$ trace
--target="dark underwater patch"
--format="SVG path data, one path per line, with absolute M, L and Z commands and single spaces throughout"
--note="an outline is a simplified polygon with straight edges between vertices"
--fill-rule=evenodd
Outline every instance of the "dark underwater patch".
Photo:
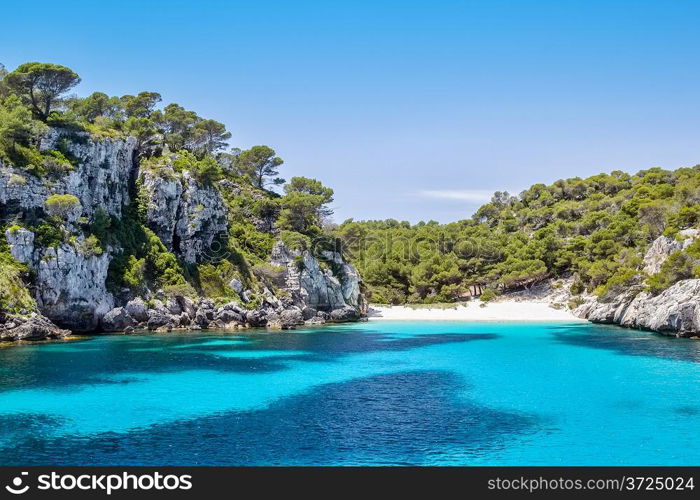
M 0 449 L 13 447 L 18 443 L 29 443 L 38 444 L 52 434 L 53 429 L 57 428 L 62 423 L 61 419 L 48 415 L 37 413 L 20 413 L 8 415 L 0 415 Z M 0 463 L 3 461 L 3 456 L 0 450 Z
M 682 406 L 674 408 L 674 412 L 680 415 L 684 416 L 695 417 L 700 415 L 700 408 L 695 406 L 691 406 Z
M 227 413 L 152 427 L 123 434 L 107 433 L 89 439 L 66 437 L 43 440 L 20 440 L 12 446 L 0 450 L 3 465 L 138 465 L 296 465 L 417 464 L 441 462 L 469 464 L 470 458 L 491 454 L 522 436 L 539 430 L 538 420 L 530 416 L 487 408 L 462 397 L 463 385 L 461 379 L 447 372 L 424 371 L 375 376 L 321 387 L 311 393 L 287 398 L 263 410 Z
M 289 360 L 324 361 L 329 362 L 347 355 L 375 352 L 405 350 L 439 344 L 496 339 L 496 334 L 451 333 L 418 335 L 394 339 L 391 335 L 363 329 L 347 329 L 330 327 L 309 333 L 301 331 L 235 333 L 177 334 L 118 337 L 97 337 L 88 341 L 71 344 L 72 349 L 52 348 L 52 344 L 21 346 L 0 351 L 0 387 L 4 390 L 23 388 L 49 387 L 54 390 L 67 389 L 83 384 L 116 383 L 109 377 L 131 372 L 172 372 L 190 370 L 212 370 L 237 373 L 271 373 L 288 369 L 284 362 Z M 217 356 L 214 352 L 227 351 L 291 351 L 289 356 L 242 358 Z M 233 343 L 229 345 L 206 345 L 208 341 L 219 339 L 241 339 L 252 340 L 252 343 Z M 189 348 L 178 349 L 181 345 Z
M 690 339 L 680 339 L 638 330 L 627 329 L 615 326 L 582 324 L 584 325 L 577 325 L 550 327 L 555 341 L 568 345 L 612 351 L 622 355 L 633 356 L 644 356 L 700 363 L 700 342 Z

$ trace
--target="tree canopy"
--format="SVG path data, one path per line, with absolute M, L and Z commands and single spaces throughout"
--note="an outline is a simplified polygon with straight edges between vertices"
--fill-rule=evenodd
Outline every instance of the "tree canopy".
M 267 146 L 259 145 L 243 151 L 237 156 L 236 167 L 241 174 L 248 177 L 255 186 L 262 189 L 270 182 L 276 185 L 284 183 L 284 179 L 275 177 L 279 175 L 278 167 L 283 164 L 283 160 L 277 156 L 274 150 Z
M 43 121 L 47 120 L 51 112 L 59 101 L 61 96 L 80 82 L 80 77 L 72 70 L 64 66 L 49 63 L 30 62 L 21 65 L 3 79 L 5 84 L 13 91 L 27 102 L 36 116 Z
M 496 293 L 527 288 L 547 278 L 569 277 L 573 279 L 572 289 L 576 293 L 587 291 L 604 299 L 613 295 L 612 291 L 631 286 L 645 287 L 657 293 L 680 279 L 700 276 L 700 253 L 692 247 L 672 256 L 658 275 L 646 276 L 642 270 L 641 257 L 654 239 L 661 235 L 676 236 L 681 229 L 697 228 L 700 222 L 700 166 L 672 171 L 654 168 L 631 175 L 616 171 L 587 178 L 562 179 L 551 185 L 535 184 L 516 196 L 498 191 L 489 202 L 478 209 L 472 218 L 449 224 L 420 223 L 413 225 L 392 220 L 359 222 L 349 219 L 336 229 L 361 273 L 373 300 L 380 302 L 423 302 L 454 301 L 491 290 Z

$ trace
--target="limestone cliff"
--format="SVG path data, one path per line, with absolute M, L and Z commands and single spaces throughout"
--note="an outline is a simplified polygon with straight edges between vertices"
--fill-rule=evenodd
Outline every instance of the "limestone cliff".
M 590 296 L 586 302 L 575 309 L 574 313 L 579 317 L 598 323 L 616 324 L 626 327 L 651 330 L 665 335 L 687 337 L 700 335 L 700 279 L 688 279 L 677 282 L 656 296 L 644 290 L 643 286 L 633 286 L 613 298 L 604 302 Z M 662 236 L 655 240 L 644 256 L 643 269 L 648 274 L 658 273 L 662 265 L 671 254 L 687 247 L 700 233 L 696 230 L 684 230 L 675 238 Z
M 360 290 L 360 278 L 356 269 L 353 265 L 346 262 L 338 252 L 326 251 L 320 251 L 320 258 L 314 257 L 310 251 L 291 250 L 280 241 L 273 248 L 271 264 L 283 267 L 284 273 L 285 288 L 291 293 L 295 304 L 317 311 L 332 313 L 337 310 L 336 315 L 340 318 L 340 314 L 345 314 L 347 320 L 366 312 L 366 306 Z
M 40 149 L 44 150 L 60 148 L 75 159 L 76 167 L 62 175 L 41 178 L 11 166 L 0 163 L 0 213 L 6 215 L 20 215 L 42 210 L 47 197 L 52 194 L 71 194 L 79 199 L 85 216 L 91 217 L 97 208 L 101 208 L 110 215 L 121 217 L 122 207 L 129 203 L 129 183 L 134 171 L 133 157 L 137 140 L 130 138 L 121 140 L 111 139 L 93 139 L 86 133 L 68 133 L 59 129 L 51 129 L 49 133 L 42 139 Z
M 96 329 L 102 316 L 114 306 L 114 297 L 107 291 L 106 281 L 110 257 L 108 253 L 92 254 L 85 250 L 81 245 L 84 239 L 54 247 L 43 248 L 34 244 L 34 234 L 26 229 L 6 230 L 6 238 L 10 246 L 10 252 L 16 260 L 29 266 L 37 274 L 34 286 L 37 305 L 42 313 L 56 323 L 76 331 L 90 331 Z
M 221 192 L 229 188 L 230 180 L 208 182 L 186 169 L 172 167 L 176 155 L 164 156 L 156 169 L 138 160 L 135 139 L 94 138 L 86 133 L 71 133 L 53 128 L 41 141 L 41 150 L 60 150 L 71 158 L 72 168 L 42 178 L 8 164 L 0 164 L 0 220 L 5 226 L 4 236 L 13 259 L 31 268 L 31 279 L 27 284 L 41 313 L 49 319 L 1 316 L 0 332 L 15 331 L 0 336 L 7 339 L 59 336 L 67 332 L 58 328 L 42 330 L 43 321 L 76 331 L 191 328 L 237 328 L 259 326 L 290 328 L 300 324 L 355 320 L 364 313 L 359 274 L 339 253 L 328 253 L 316 257 L 308 253 L 298 254 L 278 243 L 268 261 L 271 266 L 282 266 L 287 270 L 283 286 L 278 288 L 252 275 L 249 269 L 232 270 L 232 275 L 223 276 L 228 302 L 188 293 L 186 287 L 166 293 L 150 285 L 132 289 L 115 289 L 109 284 L 111 266 L 126 250 L 119 240 L 97 248 L 89 233 L 99 208 L 112 219 L 112 225 L 135 210 L 126 210 L 136 203 L 144 224 L 189 272 L 194 286 L 199 286 L 197 266 L 220 258 L 215 249 L 217 238 L 228 239 L 228 203 L 236 200 L 236 191 L 229 190 L 225 198 Z M 80 202 L 76 213 L 63 221 L 61 241 L 42 247 L 38 226 L 46 221 L 46 199 L 55 194 L 74 195 Z M 270 237 L 274 237 L 274 214 L 270 220 L 256 220 Z M 297 274 L 293 262 L 299 256 L 303 261 L 303 270 Z
M 147 225 L 157 234 L 168 249 L 176 253 L 186 262 L 190 264 L 195 263 L 208 253 L 216 236 L 227 231 L 225 204 L 219 191 L 215 186 L 198 182 L 188 171 L 178 176 L 171 167 L 166 166 L 155 170 L 145 170 L 139 173 L 147 203 Z

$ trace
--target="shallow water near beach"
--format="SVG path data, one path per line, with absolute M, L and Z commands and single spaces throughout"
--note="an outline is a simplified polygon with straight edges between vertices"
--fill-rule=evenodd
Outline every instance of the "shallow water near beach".
M 98 336 L 72 342 L 31 343 L 0 349 L 0 465 L 128 465 L 700 465 L 700 342 L 586 323 L 492 323 L 383 321 L 281 332 L 256 331 L 231 333 L 204 332 L 122 336 Z

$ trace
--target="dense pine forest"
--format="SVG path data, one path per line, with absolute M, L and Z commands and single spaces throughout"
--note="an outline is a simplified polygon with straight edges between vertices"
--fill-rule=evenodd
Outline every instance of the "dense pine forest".
M 632 175 L 619 171 L 589 177 L 560 180 L 551 185 L 537 184 L 515 196 L 499 191 L 469 219 L 443 225 L 433 222 L 411 224 L 394 220 L 358 222 L 348 219 L 336 229 L 363 276 L 371 301 L 381 303 L 451 302 L 477 295 L 487 301 L 504 292 L 523 289 L 549 278 L 571 277 L 573 294 L 594 293 L 603 301 L 633 286 L 643 287 L 655 294 L 682 279 L 700 277 L 700 242 L 672 254 L 657 274 L 645 275 L 641 270 L 643 252 L 660 235 L 676 237 L 680 230 L 697 227 L 700 221 L 700 166 L 669 171 L 654 167 Z

